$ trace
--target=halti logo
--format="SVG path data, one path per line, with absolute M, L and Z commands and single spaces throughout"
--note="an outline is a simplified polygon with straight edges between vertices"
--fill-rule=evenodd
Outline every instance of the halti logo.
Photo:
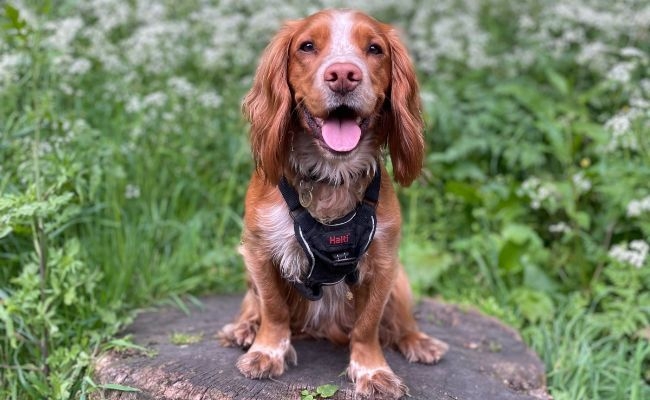
M 329 236 L 329 244 L 332 245 L 346 244 L 350 242 L 350 233 L 347 233 L 343 235 L 333 236 Z

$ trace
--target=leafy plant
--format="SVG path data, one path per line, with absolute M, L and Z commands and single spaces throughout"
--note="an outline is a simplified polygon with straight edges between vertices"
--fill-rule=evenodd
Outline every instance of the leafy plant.
M 185 345 L 198 343 L 203 340 L 203 333 L 192 334 L 188 333 L 178 332 L 173 332 L 170 338 L 170 343 L 177 345 Z
M 308 389 L 301 390 L 301 400 L 315 400 L 321 398 L 329 398 L 333 396 L 339 390 L 338 386 L 330 384 L 326 384 L 317 387 L 315 392 Z

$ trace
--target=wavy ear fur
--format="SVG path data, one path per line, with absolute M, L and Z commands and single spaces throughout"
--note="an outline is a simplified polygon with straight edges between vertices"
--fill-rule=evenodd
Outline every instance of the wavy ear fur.
M 288 69 L 289 47 L 295 31 L 293 23 L 287 23 L 273 38 L 263 53 L 254 78 L 252 87 L 243 100 L 242 111 L 250 123 L 250 138 L 252 154 L 256 164 L 257 169 L 268 182 L 277 183 L 282 175 L 284 163 L 288 156 L 287 152 L 290 147 L 288 131 L 291 118 L 292 97 L 288 82 Z
M 390 112 L 387 119 L 388 135 L 387 140 L 393 166 L 395 181 L 404 186 L 408 186 L 420 174 L 424 156 L 424 141 L 423 134 L 424 124 L 421 115 L 419 91 L 416 74 L 406 48 L 399 39 L 397 32 L 391 28 L 387 33 L 387 37 L 390 44 L 392 61 L 392 73 L 390 95 Z

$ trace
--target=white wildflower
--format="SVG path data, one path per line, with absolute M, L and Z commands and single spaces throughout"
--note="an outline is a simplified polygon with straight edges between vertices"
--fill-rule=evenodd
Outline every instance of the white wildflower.
M 252 49 L 240 46 L 242 39 L 242 35 L 248 25 L 248 20 L 242 15 L 234 15 L 230 14 L 226 18 L 222 17 L 219 19 L 220 23 L 214 27 L 214 31 L 212 35 L 211 43 L 208 47 L 204 49 L 202 56 L 204 67 L 209 69 L 214 68 L 224 68 L 231 67 L 232 57 L 244 58 L 244 56 L 237 54 L 248 53 L 254 58 Z
M 626 24 L 625 17 L 627 16 L 611 12 L 607 10 L 603 11 L 593 8 L 589 5 L 582 2 L 577 2 L 573 3 L 567 2 L 561 2 L 554 6 L 554 11 L 558 17 L 568 21 L 573 21 L 602 30 L 613 29 L 618 29 Z
M 558 222 L 560 223 L 553 224 L 548 227 L 549 232 L 554 233 L 567 233 L 571 231 L 570 227 L 567 223 L 563 222 Z
M 138 0 L 136 4 L 136 16 L 139 21 L 148 22 L 154 22 L 162 20 L 166 17 L 167 11 L 164 3 L 160 2 L 153 2 L 150 0 Z
M 627 213 L 626 213 L 628 217 L 635 217 L 639 216 L 643 213 L 650 212 L 650 196 L 637 200 L 633 200 L 628 203 L 627 209 Z
M 143 136 L 144 133 L 142 128 L 141 126 L 137 126 L 131 130 L 129 134 L 132 139 L 136 140 L 142 136 Z
M 68 133 L 65 135 L 71 138 L 76 135 L 86 133 L 92 129 L 89 124 L 84 118 L 78 118 L 73 121 L 65 120 L 62 126 L 63 129 Z
M 167 83 L 174 91 L 178 96 L 185 98 L 189 98 L 194 97 L 195 93 L 195 88 L 193 84 L 183 77 L 172 77 L 168 79 Z
M 82 10 L 92 14 L 97 19 L 96 24 L 102 32 L 107 33 L 120 26 L 122 26 L 128 23 L 133 12 L 129 2 L 117 0 L 91 0 L 86 2 L 82 2 L 81 5 Z
M 582 171 L 577 173 L 572 176 L 572 180 L 575 188 L 580 192 L 586 192 L 590 190 L 592 186 L 592 184 L 590 180 L 585 177 L 583 172 Z
M 599 41 L 588 43 L 580 47 L 580 51 L 576 57 L 576 61 L 580 64 L 594 69 L 603 72 L 609 68 L 608 55 L 611 51 L 611 48 L 607 45 Z
M 217 93 L 211 92 L 204 92 L 197 98 L 200 104 L 207 108 L 219 108 L 222 103 L 223 99 Z
M 141 194 L 140 187 L 137 185 L 131 184 L 127 184 L 125 190 L 125 198 L 128 199 L 135 199 L 139 198 Z
M 4 53 L 4 54 L 0 52 L 0 83 L 13 81 L 18 78 L 18 72 L 20 67 L 28 63 L 28 58 L 24 54 L 20 53 Z
M 176 119 L 176 115 L 172 112 L 163 112 L 161 116 L 162 120 L 166 122 L 171 122 L 175 120 Z
M 155 107 L 159 108 L 164 106 L 166 104 L 168 97 L 165 93 L 157 91 L 158 92 L 153 92 L 144 97 L 142 101 L 142 107 L 145 108 Z
M 634 108 L 629 108 L 618 113 L 611 118 L 605 123 L 604 127 L 613 134 L 609 142 L 604 149 L 608 151 L 613 151 L 617 149 L 625 149 L 636 150 L 639 146 L 638 141 L 632 130 L 632 124 L 635 119 L 639 117 L 641 110 Z
M 58 86 L 62 93 L 69 96 L 73 95 L 75 92 L 74 88 L 68 83 L 66 82 L 61 82 Z
M 608 79 L 622 83 L 628 83 L 631 79 L 632 73 L 636 66 L 636 62 L 622 62 L 613 66 L 607 75 Z
M 536 24 L 532 17 L 529 15 L 525 14 L 520 16 L 518 23 L 520 29 L 527 30 L 531 30 L 535 28 Z
M 136 151 L 137 147 L 135 143 L 128 141 L 120 145 L 120 150 L 122 154 L 127 155 L 132 154 Z
M 48 22 L 45 27 L 54 33 L 46 39 L 45 43 L 53 48 L 63 52 L 69 52 L 71 44 L 79 31 L 84 25 L 83 20 L 79 17 L 66 18 L 66 19 Z
M 551 183 L 542 182 L 538 177 L 531 177 L 524 181 L 517 192 L 518 196 L 529 196 L 531 208 L 535 209 L 539 209 L 544 201 L 553 198 L 560 196 L 555 186 Z
M 158 74 L 172 70 L 183 62 L 186 58 L 188 54 L 188 48 L 182 43 L 189 31 L 189 25 L 184 21 L 159 21 L 141 27 L 136 30 L 133 35 L 122 43 L 123 50 L 129 62 L 134 66 L 143 67 L 147 72 Z
M 650 94 L 650 78 L 643 78 L 645 79 L 641 79 L 641 80 L 639 83 L 640 88 L 645 92 L 649 94 Z
M 471 68 L 478 69 L 490 66 L 495 64 L 494 60 L 486 54 L 485 49 L 489 40 L 489 35 L 486 33 L 477 31 L 467 45 L 467 49 L 466 50 L 468 59 L 466 64 Z
M 537 194 L 538 198 L 543 201 L 544 200 L 551 196 L 552 192 L 548 186 L 540 186 L 538 189 Z
M 634 95 L 636 96 L 630 98 L 630 106 L 634 108 L 635 109 L 650 109 L 650 101 L 649 101 L 644 98 L 637 95 Z
M 69 66 L 67 72 L 73 75 L 82 75 L 88 72 L 92 65 L 90 61 L 84 58 L 78 58 L 71 61 Z
M 637 268 L 641 268 L 645 263 L 650 247 L 648 243 L 642 240 L 634 240 L 628 244 L 627 243 L 623 243 L 612 246 L 608 254 L 612 258 L 620 262 L 631 265 Z
M 51 143 L 46 140 L 42 140 L 38 142 L 37 148 L 37 152 L 39 156 L 44 156 L 52 152 L 54 148 Z
M 622 112 L 609 119 L 605 124 L 605 128 L 612 132 L 612 133 L 616 138 L 625 134 L 630 130 L 631 124 L 629 113 Z
M 625 57 L 634 58 L 645 59 L 648 57 L 646 53 L 639 49 L 634 47 L 626 47 L 620 50 L 620 52 L 621 56 Z
M 574 28 L 570 29 L 564 31 L 562 36 L 560 40 L 564 41 L 564 47 L 568 48 L 570 45 L 585 42 L 585 31 L 581 28 Z
M 438 100 L 438 98 L 434 92 L 430 91 L 422 91 L 421 94 L 422 103 L 428 107 L 433 107 L 433 106 Z
M 84 38 L 89 41 L 89 45 L 86 54 L 87 57 L 98 61 L 103 69 L 109 72 L 118 74 L 125 74 L 130 70 L 127 64 L 123 61 L 121 53 L 122 53 L 109 39 L 106 33 L 96 27 L 86 27 L 82 33 Z
M 133 97 L 129 98 L 125 106 L 125 111 L 129 113 L 136 113 L 142 110 L 143 106 L 141 99 L 137 97 Z

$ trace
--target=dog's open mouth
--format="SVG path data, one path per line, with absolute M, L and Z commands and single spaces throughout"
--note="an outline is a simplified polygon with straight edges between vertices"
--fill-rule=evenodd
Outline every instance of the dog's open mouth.
M 363 131 L 367 128 L 368 120 L 358 116 L 356 112 L 350 108 L 345 106 L 341 106 L 331 111 L 325 119 L 315 117 L 305 109 L 304 110 L 309 127 L 315 135 L 319 137 L 327 148 L 333 152 L 344 153 L 354 150 L 360 143 Z

